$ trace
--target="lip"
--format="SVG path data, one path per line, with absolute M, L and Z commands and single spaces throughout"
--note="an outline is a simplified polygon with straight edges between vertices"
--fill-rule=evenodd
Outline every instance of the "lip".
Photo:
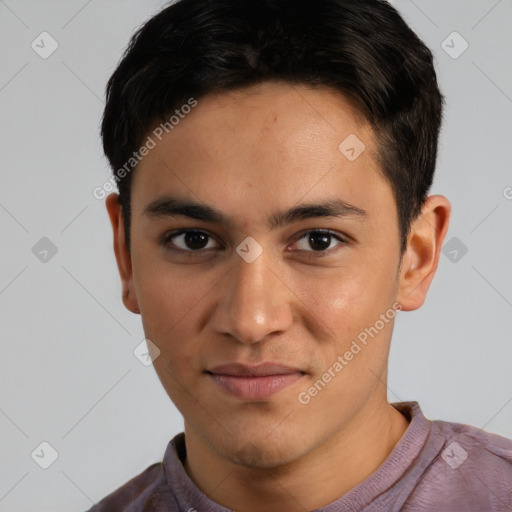
M 251 400 L 255 400 L 268 398 L 291 385 L 303 377 L 306 373 L 299 369 L 275 363 L 263 363 L 253 366 L 234 363 L 230 364 L 220 365 L 206 371 L 210 378 L 222 389 L 226 392 L 239 398 Z

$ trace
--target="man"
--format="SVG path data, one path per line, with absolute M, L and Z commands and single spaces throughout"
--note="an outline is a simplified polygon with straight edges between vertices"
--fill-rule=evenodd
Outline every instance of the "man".
M 106 199 L 126 307 L 141 318 L 156 372 L 172 401 L 184 416 L 185 431 L 170 441 L 162 463 L 155 464 L 93 507 L 91 511 L 287 512 L 302 511 L 493 511 L 510 510 L 512 442 L 466 425 L 426 420 L 416 402 L 389 404 L 386 391 L 388 353 L 396 314 L 421 308 L 437 267 L 450 216 L 450 203 L 444 196 L 427 196 L 434 174 L 443 98 L 438 88 L 430 52 L 388 3 L 376 0 L 181 0 L 160 12 L 139 30 L 110 80 L 102 128 L 103 142 L 120 191 Z

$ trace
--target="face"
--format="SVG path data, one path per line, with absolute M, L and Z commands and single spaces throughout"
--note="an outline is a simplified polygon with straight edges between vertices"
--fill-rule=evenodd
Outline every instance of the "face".
M 219 454 L 233 462 L 262 467 L 290 462 L 313 450 L 353 421 L 364 407 L 385 397 L 385 378 L 399 276 L 400 244 L 396 207 L 391 187 L 376 167 L 374 135 L 347 100 L 329 90 L 269 83 L 238 91 L 202 97 L 195 108 L 147 154 L 135 172 L 132 185 L 131 248 L 131 275 L 128 285 L 133 310 L 141 313 L 145 334 L 162 352 L 153 364 L 164 387 L 185 419 L 186 431 L 195 432 Z

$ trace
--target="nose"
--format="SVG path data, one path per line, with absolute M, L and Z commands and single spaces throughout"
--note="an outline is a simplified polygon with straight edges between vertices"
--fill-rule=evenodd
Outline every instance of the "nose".
M 213 327 L 218 333 L 231 335 L 242 343 L 248 344 L 261 342 L 267 335 L 285 332 L 293 324 L 293 315 L 291 309 L 290 299 L 294 296 L 292 292 L 280 278 L 278 272 L 271 268 L 264 251 L 255 261 L 248 263 L 235 253 L 233 266 L 220 284 L 221 288 L 221 294 L 212 318 Z

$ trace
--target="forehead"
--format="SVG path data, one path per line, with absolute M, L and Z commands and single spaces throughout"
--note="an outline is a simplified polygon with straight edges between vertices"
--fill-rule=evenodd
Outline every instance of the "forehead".
M 376 164 L 374 134 L 355 107 L 345 98 L 331 89 L 281 83 L 266 83 L 239 90 L 213 94 L 200 98 L 190 113 L 180 115 L 179 123 L 156 139 L 153 128 L 149 135 L 157 144 L 140 163 L 133 177 L 132 189 L 133 207 L 140 209 L 163 193 L 179 193 L 192 199 L 215 204 L 224 209 L 230 205 L 253 213 L 268 205 L 272 210 L 302 200 L 314 201 L 326 196 L 339 193 L 342 199 L 354 204 L 379 192 L 385 195 L 391 193 Z
M 289 150 L 305 149 L 321 139 L 330 142 L 340 142 L 350 134 L 356 134 L 364 141 L 369 152 L 373 151 L 373 133 L 363 116 L 350 100 L 333 90 L 326 87 L 317 87 L 279 82 L 266 82 L 241 89 L 210 94 L 198 99 L 198 106 L 172 130 L 176 140 L 180 139 L 189 140 L 196 147 L 201 146 L 205 149 L 226 143 L 238 151 L 243 148 L 247 153 L 252 147 L 258 152 L 258 143 L 271 143 L 273 150 L 280 144 L 283 151 Z M 195 135 L 190 139 L 191 131 Z

